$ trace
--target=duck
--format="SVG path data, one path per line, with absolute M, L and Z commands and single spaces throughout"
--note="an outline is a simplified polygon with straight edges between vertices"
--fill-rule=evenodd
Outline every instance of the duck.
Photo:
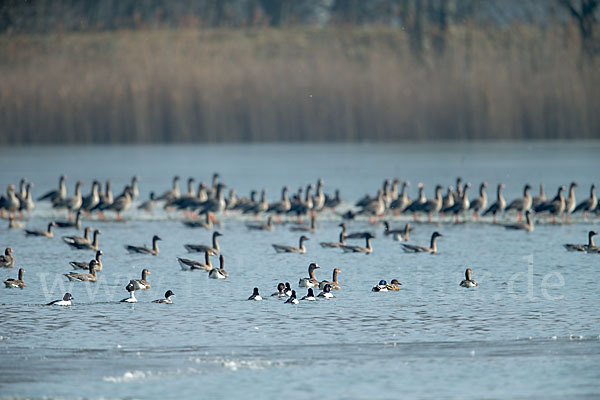
M 50 222 L 47 227 L 47 231 L 39 230 L 31 230 L 25 229 L 25 232 L 26 236 L 35 236 L 42 237 L 51 238 L 55 235 L 52 229 L 55 225 L 55 222 Z
M 224 258 L 223 254 L 220 254 L 219 258 L 220 266 L 218 269 L 216 268 L 211 269 L 208 274 L 208 278 L 213 279 L 226 279 L 228 278 L 228 274 L 226 270 L 224 268 Z
M 272 244 L 272 246 L 276 251 L 278 253 L 297 253 L 302 254 L 306 253 L 306 248 L 304 244 L 305 240 L 306 241 L 311 239 L 303 235 L 299 238 L 299 247 L 296 247 L 278 244 Z
M 587 251 L 597 252 L 597 250 L 600 250 L 600 247 L 595 245 L 593 237 L 598 234 L 597 232 L 593 231 L 589 231 L 588 234 L 588 243 L 587 245 L 583 244 L 565 244 L 563 245 L 568 251 L 572 251 L 589 252 Z
M 137 280 L 130 280 L 130 283 L 134 285 L 135 290 L 147 290 L 151 288 L 151 286 L 147 280 L 147 274 L 148 276 L 151 272 L 147 269 L 143 269 L 141 273 L 141 279 Z
M 396 279 L 392 279 L 389 284 L 386 285 L 388 291 L 399 291 L 402 284 Z
M 396 229 L 392 230 L 388 221 L 384 221 L 383 223 L 385 228 L 384 233 L 385 236 L 393 235 L 394 240 L 398 241 L 402 240 L 403 241 L 408 241 L 409 239 L 409 234 L 411 229 L 410 227 L 410 223 L 406 223 L 403 229 Z
M 271 297 L 288 297 L 286 293 L 285 292 L 285 284 L 281 282 L 277 285 L 277 289 L 278 291 L 272 294 Z
M 11 229 L 20 229 L 24 228 L 25 224 L 21 221 L 17 220 L 14 216 L 8 216 L 9 224 L 8 228 Z
M 67 306 L 71 306 L 72 304 L 73 296 L 69 293 L 65 293 L 65 294 L 62 299 L 58 300 L 55 300 L 47 304 L 48 305 Z
M 61 239 L 67 244 L 73 246 L 85 244 L 90 243 L 89 234 L 92 230 L 92 228 L 87 226 L 84 230 L 83 238 L 82 236 L 63 236 Z M 86 262 L 86 266 L 87 268 L 87 264 Z
M 298 304 L 299 302 L 296 296 L 296 294 L 295 290 L 292 290 L 290 295 L 286 301 L 285 300 L 285 304 Z
M 213 268 L 210 258 L 210 253 L 207 251 L 205 251 L 205 262 L 202 262 L 194 260 L 178 257 L 177 258 L 182 270 L 191 270 L 189 271 L 197 270 L 211 271 Z
M 220 253 L 220 247 L 217 238 L 224 235 L 219 232 L 215 231 L 212 236 L 212 246 L 192 244 L 185 244 L 184 247 L 189 252 L 207 252 L 214 257 Z
M 85 262 L 71 261 L 70 264 L 74 269 L 88 269 L 89 265 L 89 262 Z M 100 257 L 104 254 L 102 250 L 98 250 L 96 251 L 95 260 L 97 261 L 96 270 L 102 270 L 103 265 L 101 260 Z
M 486 210 L 487 204 L 487 195 L 485 191 L 487 187 L 487 182 L 481 182 L 479 189 L 479 197 L 473 200 L 470 205 L 469 209 L 473 211 L 473 217 L 476 221 L 479 220 L 479 213 Z
M 67 209 L 68 213 L 68 218 L 72 220 L 72 213 L 80 208 L 82 204 L 81 186 L 83 185 L 83 182 L 77 180 L 75 188 L 75 193 L 73 196 L 66 198 L 61 201 L 58 201 L 53 204 L 53 208 L 62 209 L 62 208 Z
M 286 281 L 285 286 L 284 294 L 289 297 L 290 295 L 291 297 L 292 291 L 291 286 L 289 282 L 287 282 Z
M 172 304 L 173 304 L 173 302 L 171 298 L 175 296 L 175 295 L 171 290 L 167 290 L 169 291 L 166 291 L 163 299 L 161 299 L 153 300 L 152 303 Z
M 517 220 L 520 221 L 522 220 L 522 213 L 532 208 L 532 197 L 530 193 L 531 186 L 527 183 L 524 187 L 523 196 L 512 201 L 505 209 L 505 213 L 511 210 L 517 210 Z
M 23 277 L 25 270 L 24 268 L 20 268 L 18 271 L 18 278 L 16 279 L 10 278 L 4 281 L 6 288 L 17 288 L 22 289 L 26 287 L 27 286 L 23 279 Z
M 373 248 L 372 249 L 371 239 L 375 238 L 375 235 L 369 234 L 365 237 L 366 242 L 366 246 L 348 245 L 344 245 L 339 247 L 345 252 L 362 253 L 367 255 L 372 254 Z
M 65 182 L 66 178 L 65 174 L 59 177 L 59 182 L 58 189 L 52 190 L 41 196 L 37 198 L 37 201 L 42 201 L 47 200 L 53 203 L 59 202 L 66 198 L 67 191 Z
M 592 184 L 590 188 L 590 196 L 586 199 L 579 203 L 571 213 L 575 213 L 581 211 L 583 219 L 590 213 L 595 211 L 597 206 L 598 201 L 595 193 L 596 185 Z
M 384 280 L 380 280 L 379 283 L 372 288 L 372 292 L 381 292 L 388 291 L 388 286 L 386 281 Z
M 307 301 L 316 301 L 316 296 L 315 298 L 313 290 L 312 288 L 308 288 L 307 295 L 303 296 L 300 300 Z
M 72 272 L 65 274 L 69 281 L 90 282 L 97 282 L 97 276 L 96 271 L 97 261 L 94 259 L 89 262 L 89 273 L 80 273 Z
M 123 299 L 119 302 L 132 303 L 136 303 L 137 301 L 136 297 L 135 296 L 135 287 L 133 283 L 129 282 L 125 287 L 128 292 L 130 296 L 130 297 Z
M 247 223 L 246 225 L 247 229 L 252 230 L 272 231 L 274 230 L 273 217 L 269 216 L 266 223 L 255 224 L 251 224 Z
M 333 273 L 332 281 L 328 281 L 324 280 L 320 282 L 318 287 L 322 290 L 323 289 L 325 285 L 329 284 L 332 290 L 338 290 L 341 288 L 338 282 L 338 273 L 342 271 L 338 268 L 334 268 Z
M 155 235 L 154 235 L 152 239 L 152 248 L 149 248 L 141 246 L 125 245 L 125 248 L 129 253 L 148 254 L 155 256 L 157 256 L 159 252 L 158 244 L 157 241 L 162 240 L 159 236 Z
M 248 298 L 248 300 L 255 301 L 259 301 L 263 300 L 259 293 L 259 289 L 255 287 L 253 290 L 253 294 Z
M 75 221 L 70 220 L 60 221 L 55 221 L 56 223 L 57 228 L 72 228 L 81 229 L 81 212 L 82 211 L 78 210 L 75 216 Z
M 11 268 L 14 266 L 15 260 L 13 254 L 13 249 L 9 247 L 8 246 L 5 250 L 4 255 L 0 255 L 0 267 L 3 268 Z
M 322 290 L 324 290 L 323 291 L 319 293 L 317 297 L 321 298 L 330 299 L 334 297 L 332 293 L 331 292 L 331 286 L 328 284 L 326 284 Z
M 474 281 L 471 277 L 472 270 L 468 267 L 465 272 L 465 279 L 461 281 L 459 286 L 467 288 L 470 288 L 478 286 L 478 283 Z
M 503 212 L 506 206 L 506 202 L 502 194 L 502 189 L 506 186 L 502 183 L 497 184 L 497 197 L 496 202 L 491 205 L 481 216 L 485 216 L 489 214 L 493 214 L 493 223 L 496 224 L 497 213 L 498 214 Z
M 531 217 L 531 211 L 528 210 L 525 212 L 525 216 L 526 222 L 516 222 L 518 223 L 504 225 L 506 229 L 515 230 L 524 230 L 530 232 L 534 231 L 534 226 L 533 221 Z
M 316 218 L 313 214 L 310 219 L 310 226 L 294 226 L 290 228 L 290 232 L 291 231 L 312 232 L 313 234 L 316 230 Z
M 315 263 L 310 263 L 308 269 L 309 277 L 307 278 L 303 278 L 299 279 L 299 286 L 308 288 L 317 287 L 319 286 L 319 282 L 316 278 L 314 274 L 315 269 L 317 269 L 321 268 L 320 266 Z
M 439 237 L 443 237 L 444 235 L 436 231 L 431 235 L 430 246 L 431 247 L 427 247 L 407 244 L 402 244 L 402 248 L 405 252 L 410 253 L 425 253 L 436 254 L 437 252 L 436 239 Z

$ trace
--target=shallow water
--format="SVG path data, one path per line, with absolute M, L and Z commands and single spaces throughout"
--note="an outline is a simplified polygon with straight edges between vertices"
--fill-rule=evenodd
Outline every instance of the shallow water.
M 566 252 L 561 244 L 586 242 L 586 231 L 598 228 L 599 218 L 560 225 L 539 224 L 533 233 L 514 232 L 486 223 L 416 225 L 411 242 L 426 245 L 433 230 L 442 231 L 438 255 L 403 254 L 399 244 L 363 219 L 350 224 L 350 230 L 376 230 L 373 256 L 357 255 L 318 247 L 318 242 L 336 240 L 338 217 L 324 213 L 304 255 L 275 254 L 270 243 L 296 244 L 299 235 L 280 225 L 274 232 L 250 232 L 244 227 L 245 219 L 231 214 L 223 217 L 221 245 L 230 277 L 224 281 L 209 280 L 204 272 L 182 272 L 176 260 L 177 255 L 202 260 L 202 254 L 187 255 L 183 243 L 209 243 L 210 231 L 183 227 L 180 215 L 157 211 L 150 215 L 131 210 L 124 214 L 125 222 L 88 221 L 103 231 L 100 242 L 105 255 L 99 283 L 67 283 L 68 261 L 92 259 L 93 251 L 72 251 L 59 239 L 25 238 L 23 231 L 0 228 L 0 247 L 12 246 L 29 286 L 24 290 L 0 289 L 0 396 L 18 397 L 109 398 L 227 398 L 254 393 L 261 398 L 320 396 L 339 398 L 594 398 L 600 396 L 600 296 L 598 291 L 600 256 Z M 150 190 L 161 192 L 169 187 L 172 175 L 208 180 L 213 171 L 220 171 L 222 181 L 245 196 L 250 189 L 267 188 L 269 200 L 277 199 L 282 185 L 297 187 L 324 178 L 326 193 L 340 187 L 343 198 L 351 203 L 366 192 L 375 193 L 384 178 L 397 177 L 412 181 L 411 196 L 415 195 L 417 181 L 425 182 L 428 196 L 436 183 L 452 184 L 459 174 L 476 187 L 482 179 L 489 183 L 488 196 L 493 200 L 496 182 L 506 182 L 506 198 L 518 197 L 524 183 L 545 182 L 548 196 L 553 196 L 557 186 L 578 180 L 577 200 L 586 198 L 591 182 L 597 181 L 599 142 L 549 143 L 362 145 L 247 145 L 149 147 L 0 148 L 0 181 L 3 189 L 24 175 L 36 184 L 35 196 L 55 187 L 59 174 L 67 172 L 70 193 L 77 178 L 86 181 L 85 193 L 92 178 L 111 178 L 116 192 L 135 174 L 141 176 L 140 199 L 146 199 Z M 311 261 L 322 265 L 316 277 L 330 280 L 332 267 L 339 267 L 341 288 L 334 299 L 291 306 L 268 296 L 280 281 L 290 281 L 295 289 Z M 129 279 L 138 279 L 142 268 L 149 267 L 152 290 L 136 293 L 139 303 L 132 305 L 117 302 L 128 295 L 123 287 Z M 148 244 L 153 233 L 162 237 L 159 256 L 128 255 L 122 244 Z M 42 229 L 56 214 L 40 202 L 26 226 Z M 369 290 L 378 280 L 397 278 L 404 284 L 400 292 L 373 293 Z M 42 306 L 67 291 L 75 297 L 72 308 Z M 457 287 L 468 265 L 481 286 L 470 290 Z M 177 294 L 174 305 L 152 304 L 169 288 Z M 261 302 L 244 301 L 256 285 L 266 299 Z M 0 271 L 2 280 L 16 275 L 16 268 Z M 58 230 L 57 236 L 75 234 L 75 230 Z M 392 225 L 404 225 L 405 216 Z

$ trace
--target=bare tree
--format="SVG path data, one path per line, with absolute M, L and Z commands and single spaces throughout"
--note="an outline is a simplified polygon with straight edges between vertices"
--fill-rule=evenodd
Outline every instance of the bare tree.
M 558 0 L 560 5 L 567 9 L 570 14 L 576 21 L 578 25 L 581 37 L 582 49 L 585 55 L 591 56 L 595 54 L 597 45 L 594 41 L 594 30 L 596 22 L 595 12 L 597 7 L 600 5 L 600 0 L 579 0 L 579 7 L 576 6 L 577 0 Z

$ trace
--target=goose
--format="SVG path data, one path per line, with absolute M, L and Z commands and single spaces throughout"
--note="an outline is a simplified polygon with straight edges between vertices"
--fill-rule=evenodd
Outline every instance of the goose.
M 72 302 L 70 301 L 74 299 L 72 295 L 69 293 L 65 293 L 65 294 L 62 299 L 58 300 L 55 300 L 47 304 L 48 305 L 67 306 L 71 306 L 72 304 Z
M 452 207 L 442 210 L 443 213 L 453 213 L 455 216 L 455 223 L 458 224 L 460 223 L 459 219 L 459 215 L 469 210 L 470 206 L 470 202 L 468 198 L 468 190 L 471 186 L 470 183 L 466 183 L 463 188 L 461 194 L 461 198 L 459 201 L 455 201 L 455 203 Z
M 537 196 L 532 197 L 532 206 L 530 207 L 534 208 L 543 203 L 547 201 L 543 183 L 540 183 L 540 188 L 539 195 Z
M 78 210 L 82 204 L 82 200 L 81 189 L 83 182 L 77 180 L 75 188 L 75 194 L 62 200 L 63 201 L 58 201 L 53 204 L 53 208 L 61 209 L 63 208 L 67 209 L 68 213 L 68 218 L 72 220 L 72 212 Z
M 66 198 L 67 191 L 65 181 L 67 176 L 64 175 L 60 175 L 58 189 L 52 190 L 41 196 L 36 201 L 42 201 L 47 200 L 53 203 L 59 202 Z
M 161 299 L 153 300 L 152 303 L 171 304 L 173 304 L 172 297 L 176 296 L 175 295 L 171 290 L 167 290 L 169 291 L 166 291 L 163 299 Z
M 563 246 L 569 251 L 576 251 L 587 252 L 591 250 L 594 252 L 600 248 L 599 246 L 595 246 L 594 239 L 593 241 L 593 236 L 597 235 L 598 233 L 594 231 L 589 231 L 588 236 L 588 243 L 587 245 L 581 244 L 564 244 Z
M 255 204 L 251 207 L 246 208 L 243 212 L 245 214 L 250 214 L 250 213 L 254 214 L 255 218 L 257 218 L 259 214 L 268 210 L 269 206 L 268 202 L 266 200 L 266 190 L 262 188 L 261 193 L 260 201 Z
M 416 211 L 423 212 L 427 214 L 428 222 L 431 223 L 432 221 L 432 215 L 438 213 L 441 209 L 443 202 L 443 198 L 441 193 L 442 187 L 441 185 L 436 185 L 434 199 L 426 200 L 423 204 L 416 206 Z
M 130 296 L 130 297 L 123 299 L 119 302 L 132 303 L 136 303 L 137 301 L 136 297 L 135 296 L 135 286 L 130 282 L 125 287 L 128 292 Z
M 328 284 L 326 284 L 322 290 L 324 290 L 323 291 L 319 293 L 317 297 L 321 298 L 330 299 L 334 297 L 332 293 L 331 292 L 331 286 Z
M 411 229 L 410 227 L 410 223 L 406 223 L 403 229 L 398 229 L 392 230 L 388 221 L 384 221 L 383 223 L 385 228 L 384 232 L 384 236 L 393 235 L 394 240 L 398 241 L 402 240 L 403 241 L 408 241 L 409 239 L 409 234 Z
M 1 212 L 0 217 L 4 218 L 4 210 L 8 211 L 8 215 L 16 216 L 16 214 L 20 207 L 20 202 L 15 192 L 15 186 L 11 184 L 7 188 L 7 193 L 6 197 L 2 196 L 0 198 L 0 210 Z
M 568 197 L 567 198 L 565 202 L 565 206 L 563 212 L 562 218 L 568 222 L 570 220 L 569 216 L 574 210 L 576 206 L 576 199 L 574 189 L 579 185 L 575 182 L 572 182 L 569 187 Z
M 159 255 L 158 241 L 163 239 L 156 235 L 154 235 L 152 239 L 152 248 L 149 248 L 142 246 L 124 245 L 125 248 L 129 253 L 148 254 L 155 256 Z
M 34 186 L 33 183 L 29 182 L 26 184 L 26 188 L 24 196 L 19 199 L 20 201 L 19 211 L 21 212 L 25 211 L 29 214 L 32 212 L 35 207 L 35 204 L 33 200 L 31 192 L 31 188 Z
M 403 212 L 411 203 L 406 192 L 406 187 L 409 186 L 409 182 L 403 182 L 400 194 L 399 194 L 397 199 L 392 201 L 390 205 L 390 209 L 394 210 L 394 214 L 399 214 Z
M 6 288 L 18 288 L 22 289 L 26 287 L 27 286 L 23 279 L 23 275 L 25 271 L 24 268 L 20 268 L 18 272 L 18 279 L 16 279 L 10 278 L 4 281 Z
M 211 212 L 208 212 L 204 214 L 205 216 L 204 220 L 199 220 L 183 221 L 183 224 L 191 228 L 203 228 L 208 230 L 212 230 L 214 228 L 213 215 Z
M 316 278 L 314 274 L 315 269 L 319 269 L 321 267 L 315 263 L 310 263 L 308 269 L 309 277 L 307 278 L 300 278 L 299 280 L 299 284 L 297 284 L 301 287 L 312 288 L 317 287 L 319 286 L 319 282 Z
M 5 250 L 4 255 L 0 255 L 0 267 L 3 268 L 12 268 L 14 265 L 15 260 L 13 254 L 12 256 L 13 250 L 13 249 L 9 247 L 8 246 Z
M 207 251 L 205 251 L 205 263 L 202 262 L 184 258 L 176 257 L 183 271 L 184 270 L 191 270 L 189 271 L 197 270 L 211 271 L 213 268 L 210 258 L 210 253 Z
M 21 221 L 17 220 L 14 216 L 8 216 L 9 224 L 8 228 L 11 229 L 20 229 L 24 228 L 25 224 Z
M 288 298 L 285 302 L 285 304 L 298 304 L 299 302 L 297 298 L 296 299 L 296 294 L 295 290 L 292 290 L 290 295 Z
M 88 269 L 89 263 L 90 262 L 85 262 L 71 261 L 70 264 L 74 269 Z M 102 270 L 103 266 L 100 257 L 104 254 L 101 250 L 97 250 L 96 252 L 95 259 L 97 261 L 96 270 Z
M 132 192 L 131 187 L 127 186 L 122 194 L 115 199 L 111 205 L 110 205 L 103 209 L 116 212 L 117 220 L 122 220 L 121 215 L 124 211 L 128 210 L 131 205 L 132 201 Z
M 93 233 L 93 238 L 91 243 L 66 243 L 68 244 L 74 248 L 78 249 L 89 250 L 99 250 L 98 237 L 102 232 L 100 230 L 96 229 Z
M 94 180 L 92 184 L 91 193 L 83 198 L 81 203 L 80 210 L 83 210 L 88 216 L 91 210 L 97 206 L 100 200 L 98 190 L 100 185 L 100 181 Z
M 427 201 L 424 190 L 424 184 L 420 182 L 418 185 L 418 197 L 414 200 L 404 209 L 403 213 L 413 213 L 413 219 L 418 222 L 417 212 L 421 206 L 425 204 Z
M 456 190 L 453 194 L 454 199 L 454 203 L 459 203 L 462 198 L 462 192 L 463 194 L 462 187 L 462 179 L 461 177 L 457 177 L 456 180 Z
M 467 288 L 472 288 L 478 286 L 478 283 L 471 279 L 471 272 L 472 272 L 470 268 L 467 268 L 465 272 L 465 279 L 460 282 L 459 286 Z
M 491 205 L 481 216 L 485 216 L 489 214 L 493 214 L 493 223 L 496 224 L 496 218 L 498 213 L 502 213 L 506 206 L 506 202 L 502 194 L 502 189 L 506 186 L 502 183 L 499 183 L 497 187 L 497 198 L 496 202 Z
M 359 214 L 368 214 L 369 216 L 370 222 L 374 222 L 378 217 L 382 216 L 385 212 L 385 205 L 383 195 L 384 192 L 381 188 L 378 192 L 376 199 L 371 201 L 362 208 L 359 212 Z
M 302 254 L 306 253 L 306 248 L 304 244 L 305 240 L 306 241 L 311 239 L 303 235 L 299 239 L 299 247 L 296 247 L 278 244 L 272 244 L 272 246 L 276 251 L 278 253 L 298 253 Z
M 365 253 L 363 254 L 369 255 L 367 254 L 372 254 L 373 248 L 372 249 L 371 239 L 375 238 L 375 236 L 371 234 L 369 234 L 365 237 L 366 243 L 365 247 L 361 246 L 353 245 L 344 245 L 340 247 L 344 252 Z
M 564 196 L 562 192 L 566 190 L 565 186 L 560 186 L 558 189 L 557 195 L 550 201 L 542 204 L 535 208 L 535 213 L 549 212 L 551 216 L 551 222 L 554 223 L 556 222 L 556 217 L 560 215 L 564 212 L 566 206 L 566 202 Z
M 96 271 L 97 261 L 94 259 L 89 262 L 89 273 L 80 273 L 72 272 L 65 274 L 69 281 L 90 282 L 97 282 L 97 276 Z
M 328 281 L 324 280 L 319 283 L 319 289 L 323 289 L 325 285 L 329 284 L 332 290 L 339 290 L 340 286 L 338 282 L 338 273 L 342 271 L 338 268 L 334 268 L 333 273 L 332 281 Z
M 517 210 L 517 220 L 520 221 L 522 220 L 522 213 L 530 209 L 532 205 L 532 198 L 530 192 L 531 186 L 528 184 L 526 184 L 523 193 L 523 197 L 518 198 L 512 201 L 505 209 L 505 213 L 511 210 Z
M 445 236 L 435 230 L 431 237 L 430 243 L 430 247 L 428 247 L 406 244 L 401 244 L 404 251 L 408 253 L 424 253 L 437 254 L 436 238 Z
M 228 197 L 225 199 L 226 205 L 226 210 L 232 210 L 236 205 L 238 200 L 237 198 L 235 189 L 231 188 L 233 189 L 230 189 Z
M 487 188 L 487 183 L 483 182 L 479 188 L 479 197 L 473 200 L 470 205 L 469 209 L 473 211 L 473 217 L 475 220 L 479 220 L 479 213 L 485 210 L 487 206 L 487 195 L 484 188 Z
M 317 182 L 316 189 L 316 193 L 313 199 L 314 204 L 313 205 L 313 210 L 316 211 L 322 211 L 325 205 L 325 195 L 323 191 L 323 187 L 324 183 L 323 179 L 319 178 Z
M 253 294 L 249 297 L 248 298 L 247 300 L 252 301 L 261 301 L 262 299 L 262 297 L 260 296 L 258 288 L 255 287 L 253 290 Z
M 220 266 L 218 269 L 216 268 L 211 269 L 208 274 L 208 278 L 213 279 L 226 279 L 228 278 L 228 274 L 226 270 L 224 268 L 224 258 L 223 254 L 220 254 L 219 258 Z
M 130 189 L 131 187 L 131 196 L 132 200 L 135 200 L 139 195 L 139 190 L 138 185 L 139 177 L 137 176 L 133 176 L 131 180 Z
M 75 217 L 75 221 L 70 220 L 60 221 L 56 221 L 56 226 L 59 228 L 72 228 L 81 229 L 81 212 L 82 211 L 78 210 Z
M 346 224 L 342 223 L 338 225 L 338 226 L 342 227 L 342 231 L 340 233 L 338 242 L 320 242 L 320 246 L 324 248 L 338 248 L 345 245 L 345 225 Z
M 223 190 L 225 187 L 225 185 L 219 182 L 216 187 L 216 194 L 214 198 L 209 198 L 206 202 L 202 203 L 198 209 L 198 212 L 201 214 L 209 212 L 220 213 L 224 211 L 226 206 L 225 199 L 223 194 Z
M 246 224 L 246 228 L 250 230 L 274 231 L 273 217 L 269 216 L 266 223 L 254 224 Z
M 179 198 L 180 197 L 179 184 L 179 180 L 180 180 L 179 176 L 175 176 L 172 181 L 172 189 L 168 190 L 155 199 L 158 200 L 164 200 L 168 201 Z
M 294 226 L 290 228 L 290 231 L 294 231 L 309 232 L 314 233 L 316 229 L 316 218 L 313 214 L 310 220 L 310 226 Z
M 73 246 L 85 244 L 90 242 L 89 235 L 89 234 L 92 230 L 91 226 L 84 229 L 84 233 L 83 237 L 79 236 L 63 236 L 61 239 L 67 244 Z M 87 262 L 86 264 L 86 269 L 87 267 Z
M 285 287 L 284 283 L 280 283 L 277 285 L 277 289 L 278 291 L 272 294 L 271 293 L 271 297 L 288 297 L 286 293 L 285 292 Z
M 313 290 L 312 288 L 308 288 L 307 295 L 303 296 L 300 300 L 307 301 L 316 301 L 316 296 L 315 298 Z
M 134 286 L 135 290 L 147 290 L 151 288 L 151 286 L 147 280 L 147 274 L 148 276 L 151 272 L 147 269 L 143 269 L 141 273 L 141 279 L 137 280 L 130 280 L 130 283 Z
M 47 231 L 39 230 L 31 230 L 25 229 L 26 236 L 41 236 L 49 238 L 51 238 L 55 235 L 52 229 L 55 225 L 55 222 L 50 222 L 47 227 Z
M 339 188 L 335 190 L 335 195 L 333 196 L 326 195 L 325 198 L 325 207 L 330 209 L 333 210 L 338 206 L 340 205 L 342 201 Z
M 585 200 L 580 203 L 575 208 L 572 212 L 573 213 L 577 212 L 582 211 L 582 215 L 584 219 L 587 215 L 595 210 L 597 206 L 598 201 L 595 193 L 596 185 L 592 183 L 590 190 L 590 196 Z
M 148 213 L 150 213 L 156 205 L 155 192 L 151 191 L 149 195 L 149 199 L 140 204 L 136 209 L 143 210 Z
M 454 190 L 452 185 L 450 185 L 447 190 L 447 194 L 443 197 L 442 203 L 442 207 L 440 211 L 444 212 L 443 211 L 447 209 L 451 209 L 454 205 L 455 204 L 454 195 Z
M 90 212 L 98 211 L 103 215 L 104 210 L 109 209 L 112 205 L 114 203 L 114 199 L 111 187 L 111 180 L 106 180 L 105 185 L 105 190 L 103 194 L 99 192 L 99 201 L 97 205 L 93 208 L 92 208 Z
M 299 188 L 297 197 L 291 202 L 291 206 L 287 213 L 290 214 L 296 214 L 299 224 L 302 220 L 302 216 L 304 216 L 312 209 L 314 205 L 311 193 L 312 188 L 313 190 L 313 185 L 309 184 L 306 189 L 305 196 L 304 200 L 301 198 L 302 188 Z
M 505 225 L 506 230 L 507 229 L 514 230 L 524 230 L 530 232 L 534 230 L 534 228 L 533 221 L 531 217 L 531 213 L 528 209 L 525 213 L 525 216 L 526 220 L 524 223 L 523 221 L 512 224 L 509 224 Z
M 188 252 L 207 252 L 214 257 L 220 253 L 220 247 L 217 239 L 219 236 L 223 236 L 219 231 L 214 231 L 212 237 L 212 246 L 192 244 L 185 244 L 184 247 Z
M 194 190 L 194 184 L 195 180 L 193 177 L 189 177 L 187 181 L 187 192 L 183 194 L 176 198 L 174 196 L 166 201 L 163 207 L 166 210 L 170 208 L 175 207 L 179 209 L 183 209 L 187 207 L 196 200 L 196 193 Z

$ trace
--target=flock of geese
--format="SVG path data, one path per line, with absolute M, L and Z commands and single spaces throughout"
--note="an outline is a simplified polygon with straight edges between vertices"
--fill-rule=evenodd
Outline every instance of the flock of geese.
M 324 194 L 324 180 L 318 179 L 317 184 L 299 188 L 293 196 L 289 196 L 290 188 L 284 185 L 279 201 L 267 202 L 265 190 L 251 191 L 248 197 L 238 197 L 232 188 L 225 197 L 225 185 L 219 181 L 219 174 L 214 173 L 211 185 L 200 183 L 195 191 L 194 178 L 187 179 L 187 193 L 179 190 L 180 177 L 174 177 L 171 188 L 159 195 L 151 192 L 148 201 L 135 202 L 139 194 L 139 178 L 135 175 L 118 196 L 113 196 L 110 180 L 106 180 L 103 191 L 101 182 L 93 180 L 90 195 L 82 196 L 83 181 L 76 182 L 73 196 L 67 196 L 66 176 L 60 176 L 58 188 L 37 198 L 37 202 L 48 201 L 53 209 L 66 211 L 69 219 L 49 222 L 46 229 L 25 229 L 25 215 L 30 218 L 36 205 L 32 193 L 33 183 L 21 178 L 18 193 L 15 185 L 7 185 L 6 194 L 0 197 L 0 217 L 9 219 L 9 229 L 23 229 L 27 236 L 53 238 L 55 228 L 81 229 L 82 218 L 107 219 L 105 212 L 114 212 L 117 220 L 134 205 L 147 213 L 160 206 L 167 212 L 181 212 L 186 218 L 183 222 L 186 227 L 213 230 L 222 224 L 216 217 L 228 212 L 252 215 L 257 222 L 245 224 L 250 231 L 274 231 L 277 225 L 290 224 L 289 230 L 302 233 L 296 246 L 288 244 L 271 244 L 276 253 L 306 253 L 307 235 L 316 231 L 316 217 L 327 210 L 341 217 L 339 237 L 337 241 L 319 243 L 322 248 L 340 249 L 345 252 L 373 254 L 372 240 L 376 237 L 371 231 L 347 232 L 347 223 L 364 214 L 373 224 L 384 223 L 383 236 L 390 236 L 399 241 L 408 242 L 412 228 L 409 222 L 399 229 L 393 229 L 386 217 L 407 214 L 417 223 L 424 216 L 430 224 L 435 216 L 438 224 L 449 216 L 457 224 L 466 223 L 467 214 L 473 213 L 472 221 L 477 221 L 489 215 L 493 223 L 511 230 L 534 231 L 534 215 L 540 218 L 547 216 L 550 223 L 568 222 L 572 214 L 581 212 L 584 221 L 600 213 L 600 204 L 595 193 L 595 184 L 591 185 L 589 197 L 577 204 L 575 195 L 576 181 L 567 187 L 560 185 L 554 198 L 546 198 L 543 183 L 538 196 L 532 196 L 530 184 L 525 184 L 522 196 L 507 203 L 502 194 L 504 183 L 497 184 L 495 203 L 488 204 L 485 181 L 480 184 L 477 198 L 470 200 L 468 194 L 471 185 L 457 178 L 455 186 L 448 186 L 445 196 L 441 185 L 435 185 L 433 198 L 426 198 L 424 185 L 419 182 L 417 198 L 411 199 L 408 194 L 409 183 L 398 179 L 386 180 L 374 196 L 366 195 L 357 201 L 352 208 L 342 213 L 335 210 L 342 202 L 339 189 L 332 195 Z M 85 226 L 82 236 L 61 236 L 62 241 L 75 250 L 95 250 L 95 257 L 88 262 L 76 261 L 69 262 L 75 271 L 63 274 L 71 282 L 97 282 L 97 272 L 102 270 L 102 252 L 99 241 L 100 230 Z M 277 289 L 271 296 L 286 299 L 285 303 L 297 304 L 301 300 L 310 301 L 333 298 L 332 290 L 339 290 L 338 274 L 342 271 L 334 267 L 331 281 L 315 279 L 315 270 L 321 267 L 315 263 L 309 263 L 308 277 L 299 279 L 298 286 L 307 289 L 307 294 L 299 299 L 289 282 L 278 284 Z M 224 257 L 218 242 L 221 232 L 214 230 L 211 244 L 183 244 L 188 253 L 205 253 L 203 261 L 178 256 L 177 260 L 183 271 L 206 270 L 210 279 L 228 279 Z M 135 291 L 151 289 L 148 279 L 149 269 L 142 269 L 141 279 L 130 279 L 125 288 L 130 295 L 121 302 L 136 303 Z M 428 246 L 401 242 L 402 249 L 408 253 L 437 254 L 437 239 L 445 235 L 434 230 Z M 589 231 L 587 244 L 564 244 L 565 249 L 572 251 L 600 254 L 600 247 L 596 246 L 593 239 L 597 232 Z M 152 237 L 152 248 L 133 244 L 124 246 L 127 252 L 155 256 L 159 254 L 159 236 Z M 371 289 L 375 292 L 400 290 L 401 283 L 395 278 L 389 282 L 382 280 Z M 7 288 L 25 288 L 24 268 L 19 268 L 17 279 L 7 279 L 4 283 Z M 0 257 L 0 268 L 12 268 L 16 263 L 11 246 Z M 472 270 L 467 268 L 460 287 L 471 288 L 479 285 L 471 278 Z M 516 212 L 517 220 L 513 223 L 498 223 L 497 218 L 512 211 Z M 70 306 L 74 296 L 67 292 L 63 297 L 48 304 Z M 171 304 L 174 293 L 167 289 L 164 297 L 153 302 Z M 262 300 L 258 287 L 254 289 L 248 300 Z M 365 239 L 364 246 L 347 243 L 348 239 Z M 219 267 L 212 266 L 211 257 L 219 257 Z M 260 216 L 266 216 L 266 222 L 258 222 Z M 303 224 L 302 218 L 309 218 L 310 224 Z M 314 288 L 322 291 L 315 297 Z

